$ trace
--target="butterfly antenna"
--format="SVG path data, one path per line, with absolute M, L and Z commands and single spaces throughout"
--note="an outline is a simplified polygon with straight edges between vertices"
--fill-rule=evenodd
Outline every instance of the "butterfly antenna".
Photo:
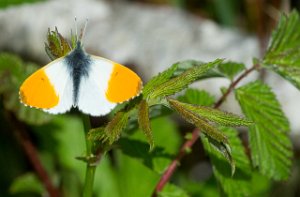
M 75 16 L 74 20 L 75 26 L 75 30 L 76 42 L 79 40 L 78 35 L 77 22 L 77 17 Z
M 86 20 L 86 21 L 83 29 L 81 29 L 81 33 L 79 39 L 81 42 L 82 40 L 84 35 L 87 27 L 88 19 L 87 17 Z

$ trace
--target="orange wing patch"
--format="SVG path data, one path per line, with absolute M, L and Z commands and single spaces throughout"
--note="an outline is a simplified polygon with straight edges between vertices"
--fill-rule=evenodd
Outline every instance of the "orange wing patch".
M 34 107 L 48 109 L 46 108 L 51 108 L 57 105 L 59 101 L 59 98 L 55 91 L 54 87 L 53 86 L 49 80 L 44 70 L 44 68 L 41 68 L 33 74 L 28 78 L 25 81 L 20 88 L 20 98 L 23 103 L 30 106 Z
M 142 86 L 142 82 L 138 75 L 126 67 L 116 63 L 114 63 L 114 67 L 108 83 L 108 88 L 106 94 L 107 99 L 112 102 L 118 103 L 123 102 L 132 98 L 140 93 Z

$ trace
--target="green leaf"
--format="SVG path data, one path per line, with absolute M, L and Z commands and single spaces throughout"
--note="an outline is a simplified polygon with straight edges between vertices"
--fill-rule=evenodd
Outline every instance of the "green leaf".
M 43 1 L 45 0 L 8 0 L 10 1 L 2 0 L 4 1 L 0 1 L 0 6 L 1 10 L 3 8 L 5 8 L 9 6 L 15 6 L 19 5 L 27 3 L 25 4 L 27 4 L 39 2 Z
M 243 112 L 249 120 L 251 120 L 256 123 L 250 127 L 250 137 L 249 141 L 250 145 L 252 158 L 254 166 L 257 166 L 261 172 L 271 178 L 278 180 L 287 179 L 290 173 L 292 163 L 291 159 L 292 155 L 292 146 L 289 137 L 289 132 L 290 130 L 288 121 L 283 112 L 280 105 L 270 87 L 258 81 L 256 81 L 241 87 L 236 90 L 236 97 L 240 104 Z
M 106 140 L 106 138 L 105 127 L 99 127 L 95 128 L 90 129 L 89 133 L 88 131 L 88 139 L 92 141 L 100 141 L 101 143 Z
M 20 58 L 14 55 L 6 53 L 0 53 L 0 84 L 1 82 L 0 91 L 0 95 L 2 96 L 5 109 L 11 111 L 15 114 L 18 119 L 29 124 L 37 125 L 42 124 L 49 122 L 52 118 L 52 116 L 40 110 L 27 107 L 20 103 L 19 96 L 19 88 L 24 80 L 33 72 L 39 68 L 36 65 L 28 63 L 24 63 Z
M 101 127 L 93 129 L 90 130 L 89 134 L 89 138 L 95 141 L 99 141 L 106 142 L 108 141 L 109 145 L 113 144 L 114 142 L 118 140 L 122 131 L 122 130 L 126 128 L 128 121 L 129 115 L 127 112 L 119 111 L 106 126 L 105 128 Z
M 158 193 L 158 197 L 189 197 L 189 196 L 184 190 L 177 186 L 173 184 L 167 183 L 169 184 L 166 184 L 162 191 Z
M 188 122 L 195 125 L 198 128 L 204 133 L 212 138 L 218 142 L 223 142 L 221 143 L 227 144 L 227 137 L 214 126 L 210 124 L 204 119 L 197 114 L 194 113 L 194 112 L 187 108 L 185 107 L 190 104 L 188 104 L 182 103 L 173 99 L 168 99 L 168 103 L 169 102 L 171 107 L 177 111 L 182 118 L 183 118 Z
M 194 60 L 183 60 L 185 61 L 180 61 L 175 63 L 174 65 L 178 66 L 177 67 L 177 68 L 174 73 L 174 76 L 177 76 L 190 69 L 196 66 L 198 66 L 206 63 L 203 62 Z
M 203 106 L 193 105 L 184 103 L 180 103 L 181 106 L 187 110 L 191 111 L 192 113 L 196 114 L 205 120 L 209 121 L 225 126 L 248 126 L 252 124 L 254 123 L 246 119 L 242 118 L 237 115 L 228 112 L 224 112 L 217 109 L 212 108 Z M 178 106 L 179 102 L 177 101 L 172 99 L 168 99 L 174 104 L 176 102 Z
M 94 192 L 95 192 L 94 196 L 105 197 L 122 197 L 123 195 L 121 194 L 120 187 L 122 183 L 119 176 L 118 175 L 119 171 L 116 170 L 116 165 L 113 164 L 112 159 L 107 155 L 103 155 L 101 159 L 101 161 L 97 167 L 95 174 Z M 130 166 L 127 167 L 130 168 Z
M 149 107 L 146 101 L 147 100 L 142 100 L 139 105 L 138 114 L 138 119 L 139 125 L 141 129 L 144 133 L 147 139 L 149 144 L 150 144 L 150 152 L 153 149 L 154 145 L 154 143 L 151 129 L 149 115 Z
M 11 194 L 20 194 L 29 193 L 37 195 L 41 195 L 44 191 L 44 187 L 43 186 L 40 182 L 38 178 L 32 173 L 28 173 L 16 178 L 12 184 L 9 189 Z
M 123 111 L 119 112 L 118 112 L 110 122 L 109 122 L 104 131 L 105 131 L 107 137 L 110 144 L 111 144 L 116 141 L 119 137 L 121 133 L 122 130 L 127 126 L 128 118 L 128 113 L 126 112 L 121 112 Z
M 156 184 L 159 179 L 159 174 L 158 174 L 145 166 L 136 159 L 124 154 L 120 151 L 115 151 L 117 166 L 117 178 L 119 182 L 119 188 L 121 197 L 134 197 L 151 196 Z M 141 181 L 143 179 L 146 181 Z M 110 194 L 106 196 L 111 196 Z
M 278 26 L 272 34 L 272 37 L 269 46 L 265 55 L 263 59 L 263 66 L 274 71 L 290 82 L 300 90 L 300 30 L 299 32 L 300 20 L 299 15 L 296 11 L 292 11 L 289 16 L 285 15 L 281 16 Z
M 245 69 L 245 65 L 242 63 L 240 63 L 228 61 L 223 63 L 218 66 L 218 71 L 220 71 L 223 75 L 231 80 L 233 80 L 235 76 Z
M 176 77 L 180 75 L 186 71 L 194 67 L 205 64 L 205 62 L 198 61 L 194 60 L 183 60 L 185 61 L 180 61 L 174 64 L 177 65 L 177 68 L 173 75 L 173 77 Z M 213 69 L 210 70 L 204 74 L 198 77 L 197 80 L 208 78 L 215 77 L 223 77 L 217 70 Z
M 178 99 L 179 101 L 187 103 L 200 105 L 205 106 L 212 106 L 215 102 L 215 98 L 206 91 L 202 90 L 195 89 L 189 88 L 185 91 L 184 95 L 179 96 Z
M 51 157 L 46 160 L 42 159 L 44 167 L 50 165 L 50 171 L 48 167 L 46 168 L 50 175 L 53 175 L 50 177 L 56 178 L 55 174 L 58 174 L 61 186 L 60 191 L 63 191 L 66 196 L 81 197 L 82 181 L 85 177 L 85 163 L 76 160 L 75 157 L 85 155 L 84 151 L 86 147 L 84 139 L 85 138 L 83 130 L 84 130 L 82 119 L 77 116 L 73 116 L 66 114 L 64 115 L 60 115 L 54 116 L 52 121 L 48 124 L 40 126 L 36 126 L 34 129 L 34 134 L 39 137 L 38 139 L 40 144 L 43 145 L 43 151 L 41 151 L 40 156 L 44 156 L 41 158 L 45 158 L 45 153 L 47 157 Z
M 220 185 L 222 189 L 227 195 L 231 197 L 242 196 L 250 196 L 252 190 L 251 175 L 251 168 L 249 160 L 246 154 L 243 146 L 239 138 L 236 130 L 229 128 L 222 127 L 221 129 L 228 137 L 229 144 L 232 148 L 231 154 L 236 166 L 236 171 L 234 175 L 229 172 L 231 172 L 230 167 L 220 152 L 214 148 L 213 144 L 211 144 L 207 138 L 203 136 L 200 137 L 202 141 L 205 149 L 208 153 L 212 163 L 213 167 L 213 172 Z
M 230 165 L 231 169 L 231 171 L 229 167 L 227 170 L 229 170 L 226 172 L 231 172 L 232 177 L 233 176 L 235 172 L 236 169 L 235 162 L 232 157 L 231 153 L 231 149 L 228 143 L 226 144 L 217 141 L 209 136 L 205 136 L 206 135 L 201 134 L 203 135 L 199 135 L 203 137 L 204 135 L 206 138 L 211 147 L 221 155 L 223 156 L 223 159 L 227 159 L 226 160 Z
M 154 99 L 163 97 L 171 95 L 176 93 L 187 87 L 190 84 L 206 73 L 211 69 L 216 66 L 224 60 L 219 59 L 215 60 L 215 61 L 193 67 L 184 72 L 178 76 L 167 81 L 155 87 L 151 93 L 150 92 L 146 99 Z
M 149 152 L 149 146 L 141 130 L 139 129 L 135 131 L 132 135 L 125 137 L 120 138 L 117 142 L 119 146 L 123 153 L 129 156 L 142 163 L 149 168 L 159 174 L 163 173 L 174 157 L 175 154 L 177 154 L 182 139 L 174 122 L 167 117 L 158 117 L 150 120 L 153 136 L 155 142 L 155 146 L 151 152 Z
M 68 54 L 71 50 L 70 44 L 67 41 L 58 31 L 56 27 L 55 30 L 56 31 L 50 31 L 50 29 L 48 29 L 47 39 L 48 43 L 45 43 L 45 48 L 46 52 L 51 60 L 55 60 L 56 59 L 64 56 Z
M 116 164 L 114 169 L 119 185 L 120 193 L 122 197 L 129 197 L 151 196 L 156 184 L 159 180 L 160 176 L 165 170 L 177 152 L 181 143 L 181 138 L 175 125 L 168 117 L 158 117 L 160 118 L 151 119 L 151 126 L 155 143 L 156 145 L 153 150 L 154 151 L 149 152 L 149 147 L 143 134 L 139 128 L 134 134 L 122 137 L 118 140 L 119 150 L 114 150 L 114 160 Z M 141 184 L 141 176 L 146 178 L 145 183 Z
M 191 123 L 195 125 L 196 127 L 200 129 L 200 131 L 206 135 L 211 145 L 213 145 L 217 151 L 218 150 L 225 157 L 230 164 L 232 168 L 232 173 L 234 173 L 235 169 L 235 164 L 233 160 L 232 159 L 230 146 L 228 144 L 228 140 L 226 135 L 219 130 L 219 129 L 212 125 L 204 118 L 195 113 L 195 107 L 201 107 L 199 106 L 195 106 L 188 104 L 182 103 L 178 101 L 172 99 L 168 99 L 169 102 L 171 107 L 175 109 L 186 121 Z M 237 118 L 239 119 L 233 119 L 235 120 L 229 123 L 233 124 L 237 124 L 236 120 L 238 120 L 240 125 L 241 118 Z M 246 120 L 242 120 L 244 125 Z M 231 114 L 230 118 L 234 117 Z
M 143 94 L 145 98 L 147 98 L 149 94 L 153 92 L 153 91 L 156 87 L 157 86 L 162 84 L 169 80 L 172 77 L 178 66 L 178 64 L 173 64 L 171 67 L 154 77 L 144 86 L 143 90 Z

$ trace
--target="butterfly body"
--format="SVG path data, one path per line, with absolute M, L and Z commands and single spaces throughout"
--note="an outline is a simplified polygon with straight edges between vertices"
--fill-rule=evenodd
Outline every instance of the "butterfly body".
M 90 70 L 91 62 L 91 58 L 83 49 L 80 42 L 78 42 L 75 49 L 69 54 L 65 57 L 66 64 L 70 73 L 70 77 L 72 78 L 73 84 L 73 105 L 75 106 L 77 105 L 79 88 L 80 82 L 83 77 L 88 77 L 89 72 Z
M 112 61 L 99 57 L 91 55 L 85 52 L 79 41 L 76 46 L 69 54 L 54 61 L 43 67 L 34 73 L 28 78 L 24 82 L 20 88 L 20 99 L 22 103 L 29 106 L 43 109 L 44 111 L 55 114 L 67 112 L 73 107 L 77 107 L 80 111 L 93 116 L 100 116 L 109 113 L 117 104 L 128 100 L 136 96 L 141 92 L 142 82 L 138 75 L 126 67 Z

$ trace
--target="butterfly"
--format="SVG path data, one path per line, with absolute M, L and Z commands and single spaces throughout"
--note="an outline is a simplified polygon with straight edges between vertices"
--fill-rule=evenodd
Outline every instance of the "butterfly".
M 80 40 L 78 40 L 75 48 L 66 55 L 53 61 L 36 71 L 24 81 L 20 88 L 19 93 L 20 101 L 27 106 L 39 108 L 46 112 L 53 114 L 58 114 L 68 112 L 72 107 L 76 107 L 82 112 L 94 116 L 102 116 L 107 114 L 119 103 L 130 100 L 140 94 L 142 87 L 142 81 L 137 74 L 125 66 L 104 58 L 88 54 L 84 49 Z

